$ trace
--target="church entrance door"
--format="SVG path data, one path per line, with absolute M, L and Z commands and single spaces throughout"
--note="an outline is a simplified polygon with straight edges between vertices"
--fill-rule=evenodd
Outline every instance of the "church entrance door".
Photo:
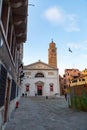
M 42 86 L 37 86 L 37 93 L 38 95 L 42 95 Z

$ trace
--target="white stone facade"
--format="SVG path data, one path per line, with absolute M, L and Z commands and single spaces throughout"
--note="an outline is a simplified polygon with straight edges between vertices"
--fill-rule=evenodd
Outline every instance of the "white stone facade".
M 26 94 L 25 93 L 29 96 L 33 96 L 37 95 L 40 96 L 38 95 L 47 96 L 51 96 L 55 94 L 56 93 L 60 93 L 59 84 L 59 73 L 57 68 L 49 66 L 49 65 L 40 61 L 37 62 L 26 66 L 24 66 L 24 71 L 25 75 L 22 85 L 21 93 L 24 94 L 22 93 Z M 28 90 L 25 88 L 29 87 Z

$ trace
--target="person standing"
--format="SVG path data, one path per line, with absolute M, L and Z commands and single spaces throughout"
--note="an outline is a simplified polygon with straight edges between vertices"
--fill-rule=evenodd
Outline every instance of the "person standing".
M 66 102 L 67 100 L 67 87 L 64 92 L 65 98 Z

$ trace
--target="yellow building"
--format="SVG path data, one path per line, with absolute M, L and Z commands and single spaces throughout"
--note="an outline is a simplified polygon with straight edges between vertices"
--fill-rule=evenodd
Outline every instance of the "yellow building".
M 70 84 L 70 87 L 76 86 L 83 85 L 87 84 L 87 75 L 83 75 L 80 77 L 72 80 Z
M 82 75 L 87 75 L 87 68 L 86 68 L 82 71 Z

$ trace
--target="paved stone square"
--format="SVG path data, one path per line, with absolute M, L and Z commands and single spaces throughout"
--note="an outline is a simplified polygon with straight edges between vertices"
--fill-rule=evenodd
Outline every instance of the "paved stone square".
M 6 130 L 87 130 L 87 112 L 78 111 L 74 110 L 68 108 L 67 102 L 65 101 L 64 97 L 54 98 L 50 98 L 46 99 L 45 97 L 24 97 L 20 99 L 20 101 L 19 108 L 15 110 L 12 114 L 10 119 L 5 129 Z

